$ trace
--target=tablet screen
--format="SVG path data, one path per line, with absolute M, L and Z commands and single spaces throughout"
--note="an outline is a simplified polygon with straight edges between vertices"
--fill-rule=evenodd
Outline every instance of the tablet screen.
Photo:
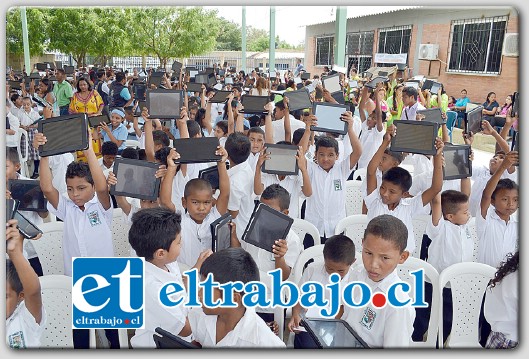
M 180 109 L 182 106 L 183 91 L 179 90 L 149 90 L 147 93 L 147 107 L 149 112 L 149 116 L 153 118 L 180 118 Z
M 18 206 L 18 201 L 16 201 L 12 199 L 7 199 L 6 197 L 6 222 L 13 218 Z
M 227 99 L 227 98 L 231 93 L 231 91 L 217 91 L 213 97 L 208 101 L 211 103 L 224 103 Z
M 302 89 L 296 91 L 284 92 L 284 96 L 288 98 L 289 102 L 288 106 L 290 111 L 293 111 L 312 107 L 312 103 L 310 100 L 309 94 L 306 89 Z
M 74 72 L 74 66 L 64 66 L 65 75 L 66 74 L 73 74 Z
M 186 85 L 187 91 L 190 92 L 201 92 L 202 90 L 202 83 L 194 82 L 188 82 Z
M 288 216 L 281 213 L 262 203 L 259 203 L 251 218 L 247 227 L 241 239 L 246 242 L 254 245 L 272 253 L 272 247 L 276 240 L 281 239 L 285 239 L 290 229 L 293 222 L 293 219 Z
M 205 180 L 209 182 L 214 190 L 218 189 L 220 188 L 219 181 L 219 176 L 218 167 L 216 166 L 212 166 L 205 169 L 199 171 L 199 176 L 197 177 Z M 229 169 L 229 165 L 227 161 L 226 164 L 227 169 Z
M 175 73 L 180 74 L 181 69 L 182 67 L 182 63 L 178 62 L 179 61 L 174 61 L 172 65 L 172 69 Z
M 146 84 L 136 83 L 133 86 L 133 90 L 135 99 L 140 100 L 145 100 L 146 94 Z
M 156 349 L 201 349 L 194 344 L 183 339 L 167 331 L 166 331 L 159 327 L 155 328 L 155 334 L 153 334 L 153 339 L 156 345 Z
M 20 232 L 25 238 L 29 239 L 34 238 L 40 233 L 42 233 L 42 231 L 25 217 L 18 211 L 16 211 L 13 218 L 17 220 L 18 222 L 17 228 L 18 227 Z
M 478 106 L 466 113 L 466 128 L 467 126 L 466 132 L 472 132 L 474 135 L 482 130 L 481 124 L 482 118 L 482 114 L 483 106 Z
M 226 213 L 211 224 L 212 238 L 212 251 L 215 252 L 225 249 L 229 248 L 231 245 L 231 228 L 229 224 L 231 222 L 232 216 L 228 213 Z
M 160 184 L 161 180 L 156 178 L 155 174 L 159 167 L 159 164 L 140 160 L 117 158 L 114 164 L 114 173 L 117 179 L 117 184 L 112 186 L 111 187 L 110 194 L 150 200 L 156 200 L 158 197 Z
M 363 341 L 345 321 L 341 320 L 322 320 L 306 318 L 307 319 L 303 319 L 304 324 L 311 333 L 316 337 L 323 348 L 367 348 L 367 344 Z
M 408 121 L 402 120 L 400 121 L 395 121 L 394 124 L 397 128 L 396 136 L 392 137 L 391 148 L 394 151 L 433 155 L 436 153 L 435 144 L 435 139 L 437 135 L 438 128 L 438 124 L 430 122 L 418 121 Z
M 387 77 L 378 76 L 376 77 L 365 84 L 365 86 L 373 89 L 376 88 L 377 84 L 385 82 L 389 80 Z
M 40 181 L 36 180 L 8 180 L 8 187 L 12 198 L 19 201 L 18 209 L 22 211 L 47 211 L 47 201 L 40 187 Z
M 219 139 L 215 137 L 203 137 L 201 138 L 193 138 L 175 139 L 173 142 L 175 150 L 180 154 L 180 158 L 174 162 L 181 163 L 193 163 L 216 162 L 221 160 L 222 156 L 214 154 L 219 146 Z
M 88 119 L 90 127 L 96 127 L 100 125 L 100 123 L 104 123 L 109 124 L 111 123 L 110 118 L 107 113 L 102 115 L 88 117 Z
M 423 115 L 426 117 L 421 121 L 434 122 L 440 124 L 446 123 L 445 122 L 442 117 L 442 113 L 440 108 L 430 108 L 432 109 L 419 110 L 418 109 L 417 114 Z
M 469 159 L 470 147 L 466 145 L 459 146 L 451 145 L 445 145 L 443 149 L 444 158 L 445 164 L 443 168 L 443 174 L 444 180 L 458 179 L 470 177 L 472 174 L 471 167 L 471 163 Z
M 327 132 L 331 132 L 343 134 L 347 133 L 347 123 L 340 119 L 341 115 L 347 111 L 347 106 L 343 105 L 330 104 L 322 103 L 313 103 L 313 114 L 317 117 L 318 126 L 311 128 L 316 131 Z
M 243 95 L 241 101 L 242 105 L 244 108 L 244 113 L 266 113 L 264 107 L 269 101 L 269 96 L 259 96 Z
M 323 87 L 328 90 L 331 94 L 335 92 L 338 92 L 342 90 L 339 81 L 339 74 L 334 74 L 336 75 L 327 76 L 323 78 L 322 79 Z
M 298 175 L 298 166 L 296 156 L 298 150 L 297 146 L 287 145 L 281 145 L 265 144 L 266 152 L 270 154 L 270 159 L 267 159 L 263 164 L 262 171 L 266 173 L 282 175 Z
M 197 74 L 195 77 L 195 83 L 206 84 L 208 83 L 208 74 Z
M 38 147 L 40 155 L 44 157 L 54 155 L 73 152 L 79 150 L 84 150 L 88 148 L 88 123 L 86 114 L 79 114 L 62 116 L 45 120 L 38 123 L 38 132 L 44 134 L 48 141 L 43 145 Z
M 233 84 L 233 78 L 231 77 L 227 77 L 224 79 L 224 83 L 227 84 Z

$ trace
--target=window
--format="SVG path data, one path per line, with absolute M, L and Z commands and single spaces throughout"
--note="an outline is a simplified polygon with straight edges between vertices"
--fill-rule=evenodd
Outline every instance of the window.
M 412 29 L 411 24 L 407 26 L 403 26 L 390 28 L 379 29 L 378 53 L 395 54 L 401 54 L 406 53 L 408 55 L 411 41 L 411 35 Z M 377 64 L 381 67 L 387 67 L 392 66 L 395 64 Z
M 489 18 L 452 21 L 451 44 L 448 65 L 448 71 L 457 72 L 496 74 L 500 74 L 503 41 L 506 28 L 507 20 L 507 16 Z
M 333 64 L 333 41 L 334 39 L 331 35 L 326 37 L 322 37 L 316 38 L 316 54 L 315 65 L 327 66 Z
M 352 67 L 355 67 L 360 74 L 368 69 L 372 66 L 372 60 L 374 36 L 374 31 L 368 32 L 360 32 L 347 34 L 347 41 L 346 50 L 348 57 L 348 73 Z

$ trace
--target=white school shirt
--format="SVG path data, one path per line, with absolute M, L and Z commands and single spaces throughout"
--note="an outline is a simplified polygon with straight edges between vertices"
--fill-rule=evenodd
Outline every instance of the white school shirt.
M 224 338 L 217 343 L 216 340 L 216 331 L 217 315 L 205 315 L 202 308 L 193 308 L 188 315 L 189 320 L 195 340 L 201 344 L 202 348 L 226 347 L 235 348 L 285 348 L 285 343 L 274 334 L 264 321 L 256 313 L 254 308 L 246 308 L 245 313 L 236 325 L 232 331 L 228 332 Z
M 416 176 L 424 172 L 433 172 L 433 161 L 429 158 L 422 154 L 412 154 L 410 155 L 409 155 L 411 163 L 413 164 L 413 175 Z
M 277 142 L 285 140 L 284 117 L 280 119 L 272 121 L 273 131 L 273 143 L 277 143 Z M 296 119 L 291 113 L 289 116 L 291 127 L 291 134 L 293 134 L 296 130 L 300 128 L 305 129 L 306 127 L 304 122 Z M 265 126 L 261 126 L 261 130 L 265 131 Z
M 182 171 L 178 169 L 178 171 L 173 179 L 172 189 L 171 202 L 175 205 L 176 211 L 181 213 L 181 214 L 185 212 L 182 204 L 182 200 L 186 183 L 191 179 L 189 177 L 186 171 L 186 176 L 183 176 Z
M 53 187 L 56 188 L 59 193 L 65 195 L 67 192 L 66 178 L 65 180 L 67 168 L 70 163 L 74 162 L 74 157 L 72 153 L 66 153 L 64 154 L 56 155 L 48 157 L 49 161 L 49 166 L 51 170 L 53 178 L 52 181 Z
M 110 168 L 107 168 L 105 164 L 103 162 L 103 157 L 99 159 L 98 158 L 98 162 L 102 170 L 105 177 L 106 178 L 108 178 L 109 172 L 113 171 L 113 167 L 114 163 L 112 164 Z
M 387 304 L 382 308 L 376 308 L 370 304 L 362 308 L 353 308 L 344 303 L 344 313 L 342 317 L 371 348 L 401 348 L 408 347 L 411 340 L 411 336 L 414 330 L 413 325 L 415 317 L 415 309 L 410 306 L 397 308 Z M 391 285 L 397 282 L 401 282 L 396 269 L 385 278 L 379 282 L 375 282 L 368 278 L 367 272 L 363 266 L 356 267 L 349 278 L 350 282 L 355 281 L 361 281 L 368 285 L 371 289 L 372 293 L 379 292 L 386 293 Z M 404 302 L 411 299 L 409 295 L 403 292 L 399 286 L 395 292 L 398 301 Z M 353 290 L 353 302 L 358 303 L 361 299 L 361 291 Z
M 168 283 L 179 283 L 184 289 L 184 291 L 170 296 L 171 300 L 176 300 L 183 297 L 183 303 L 186 301 L 187 295 L 177 261 L 165 265 L 169 272 L 168 272 L 145 260 L 145 325 L 144 329 L 136 329 L 135 335 L 131 339 L 131 344 L 133 348 L 157 348 L 152 336 L 155 332 L 155 328 L 160 327 L 177 336 L 184 327 L 186 322 L 187 314 L 189 310 L 182 305 L 170 307 L 161 304 L 159 298 L 159 293 L 162 287 Z
M 424 110 L 426 109 L 422 104 L 417 101 L 414 105 L 410 106 L 407 106 L 403 108 L 400 120 L 406 120 L 415 121 L 416 119 L 416 115 L 418 110 Z
M 201 252 L 207 249 L 212 249 L 212 236 L 210 226 L 210 224 L 221 216 L 214 205 L 208 215 L 206 216 L 201 224 L 195 222 L 188 213 L 182 214 L 182 220 L 181 224 L 182 232 L 182 244 L 180 253 L 177 259 L 178 262 L 183 263 L 192 268 L 196 263 Z
M 293 218 L 300 218 L 300 208 L 299 201 L 300 197 L 303 198 L 307 198 L 302 194 L 303 178 L 301 172 L 297 175 L 288 175 L 282 180 L 280 180 L 278 175 L 275 174 L 261 173 L 261 182 L 265 189 L 269 186 L 273 184 L 278 184 L 282 187 L 287 190 L 290 195 L 289 216 Z
M 254 174 L 248 162 L 244 162 L 232 167 L 228 171 L 228 175 L 230 179 L 230 193 L 228 205 L 228 210 L 233 211 L 238 211 L 238 216 L 232 220 L 236 225 L 236 230 L 237 236 L 240 240 L 249 221 L 255 207 L 254 200 L 253 184 Z
M 380 171 L 377 167 L 376 172 L 377 186 L 375 190 L 373 191 L 379 191 L 382 181 L 382 175 L 383 177 L 382 171 Z M 366 174 L 366 178 L 362 181 L 360 189 L 362 194 L 363 198 L 367 197 L 367 176 Z
M 304 283 L 311 281 L 320 283 L 324 286 L 331 284 L 329 277 L 330 276 L 326 271 L 324 263 L 317 263 L 313 262 L 308 265 L 303 274 L 298 285 L 298 288 L 301 288 Z M 321 310 L 325 309 L 329 310 L 331 305 L 328 305 L 324 307 L 313 307 L 306 310 L 305 317 L 310 318 L 325 318 L 320 314 Z M 353 270 L 353 266 L 351 265 L 348 272 L 344 276 L 340 282 L 347 284 Z M 324 291 L 324 300 L 330 300 L 328 291 Z M 344 303 L 340 300 L 341 304 Z
M 433 172 L 426 171 L 428 172 L 423 172 L 418 175 L 412 177 L 412 185 L 408 191 L 412 196 L 416 196 L 421 193 L 430 188 L 432 184 Z M 441 193 L 447 190 L 452 190 L 461 191 L 461 179 L 455 179 L 453 180 L 443 180 L 442 188 Z
M 34 110 L 32 108 L 28 114 L 25 110 L 21 109 L 22 110 L 18 111 L 17 116 L 20 120 L 20 124 L 24 126 L 28 126 L 32 125 L 34 121 L 38 120 L 41 116 Z M 29 145 L 32 146 L 32 144 Z
M 383 128 L 379 133 L 376 124 L 372 129 L 368 129 L 367 120 L 362 123 L 361 130 L 359 134 L 359 140 L 362 146 L 362 153 L 358 162 L 358 168 L 366 168 L 374 155 L 380 146 L 382 142 L 385 132 Z
M 472 216 L 477 218 L 481 211 L 481 201 L 482 195 L 487 183 L 492 176 L 488 167 L 484 165 L 473 165 L 472 170 L 472 177 L 473 182 L 469 199 L 469 206 L 470 212 Z M 515 170 L 512 174 L 507 171 L 504 171 L 501 176 L 500 179 L 508 178 L 518 183 L 518 170 Z
M 13 349 L 40 348 L 41 344 L 40 338 L 46 326 L 46 321 L 47 321 L 45 308 L 42 305 L 41 320 L 38 324 L 25 305 L 25 301 L 21 301 L 9 318 L 6 319 L 6 340 L 7 346 Z
M 437 226 L 434 226 L 432 220 L 428 221 L 426 229 L 426 233 L 432 241 L 428 251 L 428 262 L 440 273 L 445 269 L 454 264 L 473 261 L 473 253 L 474 243 L 470 233 L 470 228 L 466 225 L 456 225 L 441 217 Z
M 484 314 L 491 327 L 491 331 L 503 333 L 507 339 L 518 342 L 518 321 L 519 317 L 518 304 L 518 270 L 507 275 L 493 288 L 488 288 L 485 295 Z
M 211 166 L 210 163 L 193 163 L 187 165 L 187 171 L 188 181 L 192 179 L 195 179 L 199 177 L 199 172 Z
M 20 121 L 17 116 L 13 115 L 11 112 L 7 112 L 7 120 L 9 121 L 10 129 L 15 131 L 16 132 L 17 132 L 20 126 Z M 16 133 L 12 135 L 6 135 L 6 146 L 9 147 L 17 147 L 18 143 L 17 144 L 18 134 Z
M 494 206 L 491 205 L 487 211 L 486 218 L 482 217 L 480 212 L 476 217 L 476 227 L 479 244 L 478 249 L 478 262 L 487 264 L 497 269 L 504 260 L 507 254 L 517 252 L 519 236 L 518 231 L 518 211 L 511 215 L 507 225 L 498 215 L 495 210 Z
M 260 153 L 253 154 L 251 151 L 249 156 L 247 160 L 246 161 L 250 166 L 253 172 L 255 173 L 256 166 L 260 155 Z
M 422 197 L 422 193 L 412 198 L 402 198 L 400 202 L 394 210 L 389 210 L 387 205 L 383 203 L 378 190 L 375 190 L 365 198 L 365 203 L 368 210 L 367 214 L 368 218 L 368 221 L 380 215 L 387 214 L 391 215 L 401 220 L 406 226 L 408 230 L 408 237 L 406 250 L 411 254 L 413 253 L 416 247 L 413 229 L 413 218 L 419 215 L 429 214 L 430 210 L 430 205 L 423 206 Z
M 312 186 L 312 196 L 308 197 L 306 201 L 306 206 L 305 219 L 315 225 L 322 237 L 324 234 L 328 237 L 334 235 L 334 230 L 338 222 L 346 216 L 345 200 L 346 196 L 346 181 L 351 171 L 349 157 L 340 162 L 337 161 L 333 167 L 328 172 L 313 162 L 308 162 L 308 173 Z
M 68 276 L 72 275 L 72 264 L 71 262 L 73 257 L 114 257 L 111 227 L 113 210 L 112 206 L 107 210 L 104 209 L 95 194 L 93 198 L 84 204 L 85 210 L 83 211 L 68 198 L 64 196 L 60 195 L 58 205 L 56 210 L 49 201 L 47 207 L 49 212 L 64 220 L 63 243 L 64 274 Z

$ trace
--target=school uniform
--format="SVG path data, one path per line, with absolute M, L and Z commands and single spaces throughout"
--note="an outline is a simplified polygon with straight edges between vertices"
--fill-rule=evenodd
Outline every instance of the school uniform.
M 73 257 L 113 257 L 114 253 L 112 239 L 111 225 L 112 221 L 113 207 L 105 210 L 95 194 L 93 198 L 84 204 L 85 209 L 83 212 L 72 200 L 60 194 L 57 208 L 54 208 L 49 201 L 47 207 L 49 212 L 60 218 L 64 221 L 63 243 L 64 274 L 68 276 L 72 275 L 72 265 L 71 261 Z
M 40 323 L 37 323 L 35 319 L 25 305 L 25 301 L 21 301 L 9 318 L 6 319 L 6 340 L 7 346 L 13 349 L 40 348 L 41 344 L 40 338 L 44 331 L 47 319 L 44 306 L 42 306 L 41 317 Z
M 382 175 L 383 177 L 382 171 L 380 171 L 377 167 L 376 172 L 377 188 L 373 191 L 379 191 L 379 189 L 382 183 Z M 367 197 L 367 178 L 363 180 L 360 188 L 362 195 L 363 198 Z
M 440 273 L 445 269 L 454 264 L 465 262 L 472 262 L 473 258 L 473 253 L 474 243 L 467 225 L 456 225 L 441 217 L 437 226 L 433 225 L 432 221 L 429 221 L 426 228 L 426 233 L 432 241 L 429 247 L 428 256 L 428 262 Z
M 422 154 L 411 154 L 409 156 L 414 168 L 413 169 L 413 175 L 414 177 L 422 173 L 426 172 L 430 173 L 431 171 L 433 174 L 433 163 L 431 159 L 426 156 Z
M 187 295 L 177 261 L 165 265 L 169 272 L 168 272 L 145 260 L 145 325 L 144 329 L 136 329 L 135 335 L 131 339 L 131 344 L 133 348 L 157 348 L 152 336 L 155 332 L 155 328 L 160 327 L 177 336 L 184 327 L 189 309 L 181 305 L 170 307 L 161 304 L 159 298 L 159 293 L 162 287 L 168 283 L 177 283 L 184 287 L 184 291 L 171 296 L 171 300 L 176 300 L 182 297 L 185 303 Z
M 128 138 L 128 131 L 124 124 L 120 123 L 118 127 L 114 129 L 112 126 L 109 126 L 110 129 L 112 134 L 116 140 L 123 140 L 122 144 L 118 147 L 118 151 L 122 152 L 121 151 L 126 148 L 126 144 L 125 142 Z M 103 142 L 107 142 L 110 141 L 110 138 L 106 131 L 102 131 L 101 134 L 103 138 Z
M 328 172 L 315 163 L 311 162 L 307 162 L 308 173 L 312 186 L 313 191 L 312 196 L 308 197 L 306 201 L 306 206 L 305 219 L 315 225 L 321 236 L 329 237 L 334 235 L 334 230 L 338 222 L 346 216 L 345 200 L 346 196 L 346 189 L 345 185 L 351 171 L 349 158 L 345 158 L 343 161 L 335 163 L 333 167 Z
M 402 111 L 401 117 L 400 120 L 406 120 L 415 121 L 416 119 L 416 115 L 418 110 L 424 110 L 426 109 L 422 104 L 417 101 L 411 106 L 406 106 Z
M 238 216 L 232 220 L 236 225 L 236 230 L 237 236 L 240 240 L 253 212 L 255 206 L 253 193 L 253 184 L 254 174 L 248 162 L 244 162 L 232 167 L 228 171 L 228 175 L 230 179 L 230 193 L 228 205 L 228 210 L 233 211 L 238 211 Z
M 370 129 L 367 124 L 367 120 L 361 124 L 361 131 L 357 134 L 359 134 L 359 140 L 362 146 L 362 154 L 358 162 L 358 168 L 366 168 L 374 155 L 380 146 L 382 142 L 385 133 L 383 129 L 379 132 L 376 125 Z
M 245 313 L 236 325 L 234 329 L 228 333 L 223 339 L 218 342 L 216 340 L 216 331 L 217 315 L 205 315 L 201 308 L 195 308 L 189 311 L 188 317 L 195 340 L 201 344 L 203 348 L 225 347 L 236 348 L 285 348 L 285 344 L 279 337 L 275 335 L 267 325 L 256 313 L 254 308 L 246 308 Z
M 74 162 L 74 157 L 72 153 L 67 153 L 63 154 L 57 155 L 47 157 L 49 161 L 49 166 L 51 170 L 53 178 L 52 181 L 53 187 L 56 188 L 59 193 L 66 195 L 67 191 L 66 179 L 65 179 L 67 168 L 70 163 Z
M 413 253 L 416 247 L 413 229 L 413 223 L 412 221 L 414 217 L 425 214 L 428 215 L 430 211 L 430 205 L 423 206 L 422 195 L 420 194 L 412 198 L 401 198 L 400 202 L 394 210 L 389 210 L 387 205 L 383 203 L 379 191 L 375 190 L 365 198 L 365 202 L 368 212 L 367 211 L 368 221 L 380 215 L 387 214 L 391 215 L 401 220 L 406 226 L 408 230 L 408 237 L 406 250 L 410 253 Z
M 209 167 L 211 167 L 211 163 L 193 163 L 187 165 L 187 173 L 188 181 L 192 179 L 195 179 L 199 177 L 199 172 Z
M 211 210 L 204 219 L 201 224 L 195 222 L 188 213 L 182 214 L 182 220 L 181 225 L 182 231 L 181 235 L 182 239 L 182 245 L 180 253 L 177 259 L 178 263 L 183 263 L 192 268 L 196 263 L 201 252 L 207 249 L 212 249 L 212 236 L 210 226 L 211 223 L 222 217 L 214 205 Z
M 382 308 L 376 308 L 371 303 L 366 306 L 361 308 L 354 308 L 344 305 L 344 313 L 342 317 L 371 348 L 404 348 L 409 346 L 413 330 L 413 324 L 415 316 L 415 310 L 411 306 L 405 307 L 394 307 L 388 304 Z M 395 283 L 401 282 L 396 269 L 385 278 L 379 282 L 375 282 L 370 279 L 363 265 L 355 268 L 349 278 L 350 282 L 356 281 L 360 281 L 366 284 L 370 287 L 372 293 L 379 292 L 387 294 L 389 287 Z M 401 302 L 412 300 L 408 294 L 402 291 L 401 287 L 397 287 L 395 294 L 396 298 Z M 353 290 L 353 302 L 358 303 L 361 299 L 361 291 Z
M 247 161 L 251 168 L 254 173 L 255 173 L 256 166 L 260 155 L 260 153 L 256 153 L 256 154 L 250 152 L 250 154 L 247 160 Z
M 297 175 L 288 175 L 282 180 L 280 180 L 278 175 L 275 174 L 261 173 L 261 182 L 265 189 L 269 186 L 273 184 L 278 184 L 282 187 L 287 190 L 290 195 L 289 216 L 293 218 L 300 218 L 300 207 L 299 202 L 300 198 L 306 198 L 303 194 L 302 190 L 303 182 L 303 178 L 301 172 Z
M 412 185 L 408 191 L 412 196 L 416 196 L 431 187 L 432 184 L 433 172 L 423 172 L 418 175 L 413 177 L 412 181 Z M 443 180 L 442 188 L 441 193 L 447 190 L 461 191 L 461 179 L 455 179 L 453 180 Z
M 479 244 L 478 251 L 478 262 L 486 264 L 496 268 L 504 261 L 507 254 L 517 252 L 519 236 L 518 231 L 518 211 L 511 215 L 507 224 L 499 217 L 495 210 L 494 206 L 490 205 L 485 218 L 482 217 L 481 213 L 476 216 L 476 227 Z
M 97 160 L 102 170 L 105 177 L 106 178 L 108 178 L 109 172 L 113 172 L 113 168 L 114 162 L 110 167 L 106 167 L 106 166 L 103 162 L 103 158 L 101 158 Z
M 487 289 L 485 298 L 484 309 L 484 315 L 488 323 L 490 324 L 493 337 L 497 337 L 497 333 L 503 334 L 503 339 L 509 341 L 518 342 L 518 322 L 519 318 L 518 303 L 518 271 L 507 274 L 494 288 Z M 497 345 L 490 345 L 497 348 L 502 346 Z
M 272 121 L 273 133 L 273 143 L 276 143 L 280 141 L 284 141 L 285 139 L 284 118 Z M 306 126 L 304 122 L 296 119 L 292 114 L 289 114 L 289 118 L 291 126 L 291 133 L 293 134 L 296 130 L 301 128 L 305 130 Z M 265 131 L 265 126 L 261 126 L 261 130 Z
M 181 214 L 185 212 L 182 204 L 182 200 L 184 193 L 185 185 L 190 179 L 186 172 L 186 176 L 183 176 L 182 171 L 178 169 L 178 171 L 173 179 L 171 199 L 172 203 L 175 205 L 176 211 L 181 213 Z

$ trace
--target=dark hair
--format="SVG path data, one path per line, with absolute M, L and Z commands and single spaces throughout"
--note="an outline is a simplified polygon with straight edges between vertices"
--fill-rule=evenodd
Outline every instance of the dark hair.
M 16 148 L 17 147 L 6 147 L 6 160 L 12 162 L 14 165 L 19 164 L 20 164 L 20 160 L 18 152 Z
M 492 91 L 488 93 L 486 99 L 486 101 L 484 102 L 488 103 L 489 101 L 490 96 L 493 94 L 494 94 L 496 93 Z
M 66 74 L 64 69 L 59 69 L 61 68 L 57 69 L 56 68 L 56 73 L 60 73 L 60 74 L 64 75 Z
M 285 110 L 285 106 L 283 100 L 275 102 L 275 108 L 278 108 L 280 110 Z
M 364 232 L 363 240 L 365 240 L 368 234 L 381 238 L 384 240 L 394 243 L 399 252 L 401 253 L 407 248 L 408 230 L 405 224 L 398 218 L 387 214 L 374 217 L 368 224 Z
M 163 146 L 163 147 L 156 151 L 155 154 L 155 160 L 164 165 L 167 165 L 167 156 L 169 155 L 171 148 L 167 146 Z
M 221 284 L 238 281 L 245 283 L 260 280 L 259 270 L 257 264 L 250 254 L 243 249 L 239 247 L 237 248 L 228 248 L 214 253 L 207 258 L 203 263 L 200 269 L 200 275 L 206 278 L 209 273 L 212 274 L 215 281 Z
M 320 147 L 333 148 L 335 148 L 334 149 L 337 155 L 339 152 L 339 148 L 338 143 L 336 139 L 328 136 L 320 136 L 318 140 L 316 141 L 315 148 L 317 152 Z
M 387 148 L 384 152 L 384 153 L 389 155 L 395 159 L 399 164 L 404 160 L 404 155 L 402 152 L 392 151 L 391 149 Z
M 493 288 L 500 282 L 509 274 L 514 272 L 518 270 L 519 264 L 519 251 L 516 251 L 514 254 L 512 253 L 507 254 L 505 261 L 502 262 L 495 273 L 494 278 L 489 281 L 488 286 L 491 288 Z
M 14 104 L 17 99 L 21 97 L 18 93 L 13 93 L 10 97 L 11 102 Z
M 491 196 L 491 200 L 492 198 L 494 200 L 496 195 L 499 191 L 504 189 L 509 190 L 518 190 L 518 186 L 517 183 L 510 179 L 505 178 L 507 179 L 502 179 L 498 181 L 498 183 Z
M 394 88 L 393 95 L 393 99 L 392 110 L 397 112 L 398 106 L 396 95 L 397 90 L 404 87 L 404 85 L 403 84 L 399 84 Z
M 117 72 L 115 75 L 115 80 L 118 84 L 119 83 L 124 79 L 125 79 L 125 74 L 122 72 Z
M 158 145 L 169 146 L 170 144 L 169 136 L 163 131 L 161 130 L 156 130 L 152 132 L 154 145 Z
M 441 193 L 441 200 L 442 212 L 445 217 L 449 214 L 455 214 L 458 210 L 460 205 L 466 203 L 469 199 L 467 195 L 461 192 L 453 190 L 447 190 Z
M 196 135 L 201 134 L 202 136 L 201 128 L 197 121 L 193 120 L 187 120 L 186 123 L 188 128 L 189 138 L 194 138 Z
M 168 251 L 172 243 L 181 230 L 181 215 L 163 207 L 151 208 L 143 209 L 135 213 L 132 217 L 132 223 L 128 235 L 129 243 L 139 257 L 145 257 L 145 260 L 152 260 L 155 252 L 160 249 Z
M 412 178 L 409 172 L 405 169 L 401 167 L 392 167 L 383 175 L 382 180 L 387 181 L 391 183 L 400 187 L 403 192 L 407 192 L 411 188 L 412 182 Z
M 295 145 L 299 145 L 300 142 L 304 134 L 305 130 L 304 128 L 300 128 L 295 130 L 292 136 L 292 143 Z
M 53 91 L 53 82 L 46 78 L 45 78 L 41 80 L 40 79 L 40 83 L 44 84 L 46 86 L 46 90 L 45 93 L 48 94 L 48 93 Z
M 104 69 L 98 69 L 97 74 L 97 78 L 101 79 L 106 73 Z
M 17 295 L 20 294 L 23 290 L 23 285 L 20 279 L 15 267 L 13 263 L 10 259 L 6 259 L 6 280 L 14 291 L 15 291 Z
M 106 155 L 111 155 L 116 156 L 118 153 L 118 147 L 116 143 L 109 141 L 107 141 L 103 143 L 101 147 L 101 153 L 103 156 Z
M 227 134 L 228 130 L 228 121 L 226 120 L 222 120 L 218 122 L 217 121 L 216 126 L 217 126 L 225 133 L 223 134 Z
M 77 82 L 76 87 L 78 92 L 81 92 L 79 84 L 81 81 L 85 81 L 87 83 L 88 87 L 88 91 L 90 91 L 92 90 L 92 86 L 90 82 L 86 79 L 83 77 L 82 77 L 77 80 Z
M 202 119 L 204 119 L 206 114 L 206 109 L 202 108 L 199 108 L 197 112 L 195 117 L 195 121 L 198 123 L 201 128 L 205 128 L 202 124 Z
M 255 126 L 256 127 L 251 127 L 248 131 L 248 138 L 251 133 L 254 133 L 263 135 L 264 138 L 265 134 L 265 133 L 262 128 Z
M 292 145 L 292 143 L 288 141 L 282 140 L 284 141 L 279 141 L 275 144 L 284 145 Z
M 418 97 L 418 90 L 413 87 L 409 86 L 408 86 L 403 89 L 402 93 L 407 95 L 408 96 L 413 97 L 416 101 Z
M 229 134 L 225 143 L 225 148 L 231 161 L 236 165 L 241 163 L 247 160 L 249 156 L 251 148 L 251 144 L 249 138 L 243 134 L 239 132 Z
M 279 206 L 282 211 L 289 209 L 290 203 L 290 195 L 288 191 L 284 188 L 278 184 L 272 184 L 265 188 L 261 195 L 261 199 L 270 200 L 278 199 L 279 203 Z
M 323 252 L 323 256 L 325 260 L 329 260 L 335 262 L 350 265 L 354 262 L 355 258 L 355 246 L 353 241 L 348 237 L 339 233 L 338 235 L 334 235 L 327 239 L 324 245 Z
M 145 149 L 140 149 L 136 152 L 138 152 L 138 159 L 141 160 L 147 160 L 146 152 Z
M 94 183 L 92 175 L 90 171 L 90 169 L 87 163 L 83 162 L 76 162 L 74 161 L 69 164 L 66 171 L 65 179 L 71 179 L 77 177 L 83 178 L 92 185 L 94 185 Z
M 184 198 L 188 198 L 191 194 L 192 193 L 203 190 L 209 191 L 209 193 L 212 193 L 212 187 L 210 183 L 206 180 L 198 178 L 194 178 L 187 182 L 184 189 Z
M 139 158 L 138 150 L 135 148 L 131 147 L 127 147 L 122 151 L 121 156 L 123 158 L 125 158 L 138 160 Z

